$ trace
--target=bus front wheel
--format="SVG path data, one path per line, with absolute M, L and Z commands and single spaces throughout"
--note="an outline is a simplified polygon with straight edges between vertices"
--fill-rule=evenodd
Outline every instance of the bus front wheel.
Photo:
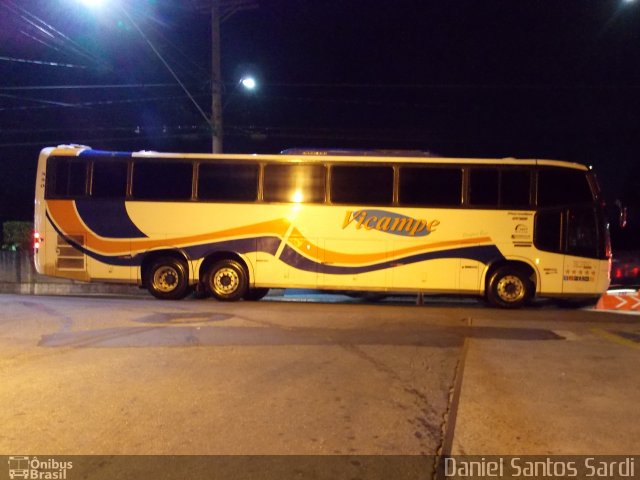
M 181 299 L 189 293 L 188 282 L 187 267 L 185 263 L 175 258 L 167 257 L 158 259 L 150 266 L 148 274 L 148 291 L 154 296 L 159 299 L 174 300 Z
M 534 286 L 526 272 L 521 269 L 509 266 L 504 266 L 495 271 L 491 276 L 487 293 L 487 301 L 493 306 L 503 308 L 520 308 L 532 297 Z
M 248 287 L 247 275 L 243 266 L 237 261 L 230 259 L 225 259 L 214 264 L 206 271 L 204 286 L 214 298 L 221 301 L 236 301 L 241 299 L 247 291 Z

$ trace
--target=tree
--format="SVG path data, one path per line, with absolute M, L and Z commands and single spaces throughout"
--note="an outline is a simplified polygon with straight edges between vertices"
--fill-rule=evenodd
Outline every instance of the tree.
M 2 250 L 29 250 L 31 245 L 31 239 L 33 232 L 33 225 L 31 222 L 17 221 L 8 221 L 3 223 L 3 237 Z

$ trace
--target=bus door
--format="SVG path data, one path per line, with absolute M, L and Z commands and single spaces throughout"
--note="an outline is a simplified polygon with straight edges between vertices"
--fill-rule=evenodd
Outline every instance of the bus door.
M 563 269 L 563 294 L 584 293 L 594 292 L 598 283 L 599 269 L 600 232 L 596 211 L 593 206 L 578 206 L 569 208 L 564 211 L 563 220 L 564 226 L 563 231 L 565 238 L 564 245 L 565 253 Z

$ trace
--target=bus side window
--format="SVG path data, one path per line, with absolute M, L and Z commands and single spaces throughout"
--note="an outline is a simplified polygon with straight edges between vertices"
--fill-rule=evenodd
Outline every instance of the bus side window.
M 265 165 L 264 172 L 264 200 L 268 202 L 319 203 L 323 203 L 325 199 L 325 167 L 320 165 L 277 164 Z
M 587 177 L 586 172 L 576 170 L 556 169 L 543 169 L 538 172 L 538 187 L 537 204 L 542 207 L 553 206 L 558 206 L 566 204 L 585 203 L 593 202 L 594 198 Z
M 499 202 L 499 171 L 496 169 L 471 169 L 469 173 L 469 204 L 473 206 L 498 206 Z
M 597 222 L 595 210 L 591 207 L 575 207 L 569 209 L 568 213 L 567 230 L 567 254 L 572 255 L 594 258 L 598 258 L 598 249 Z
M 530 170 L 522 169 L 505 169 L 501 171 L 500 196 L 500 205 L 504 207 L 513 208 L 528 208 L 530 204 L 531 178 L 531 174 Z
M 193 166 L 191 162 L 167 162 L 142 160 L 135 162 L 133 166 L 132 195 L 134 199 L 145 200 L 187 200 L 191 199 L 192 193 L 192 184 Z
M 125 198 L 127 190 L 127 178 L 128 166 L 126 162 L 122 161 L 94 161 L 93 165 L 92 188 L 91 193 L 94 198 Z
M 198 200 L 225 201 L 256 201 L 258 190 L 259 166 L 257 163 L 248 164 L 232 163 L 201 163 L 198 170 Z
M 392 166 L 342 166 L 334 165 L 331 169 L 331 202 L 336 203 L 370 205 L 391 205 L 393 201 L 393 184 L 394 172 Z
M 535 223 L 534 246 L 540 250 L 559 253 L 563 251 L 562 244 L 562 210 L 550 210 L 548 211 L 541 211 L 536 214 L 535 219 Z
M 79 160 L 73 157 L 52 157 L 47 164 L 46 185 L 46 192 L 47 198 L 53 197 L 68 198 L 82 197 L 86 195 L 86 186 L 87 180 L 88 164 L 86 160 Z
M 462 170 L 458 168 L 432 168 L 400 166 L 399 201 L 401 205 L 420 206 L 432 206 L 455 207 L 461 205 L 462 193 Z

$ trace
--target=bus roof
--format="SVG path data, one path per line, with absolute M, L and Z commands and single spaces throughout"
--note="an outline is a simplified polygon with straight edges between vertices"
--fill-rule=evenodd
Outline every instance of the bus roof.
M 329 162 L 342 163 L 383 163 L 431 164 L 494 165 L 534 165 L 576 169 L 587 171 L 588 167 L 578 163 L 556 160 L 539 159 L 493 158 L 462 158 L 433 156 L 427 152 L 390 150 L 379 151 L 373 150 L 368 151 L 360 150 L 316 150 L 294 149 L 285 150 L 282 154 L 222 154 L 200 153 L 176 153 L 149 151 L 128 152 L 118 151 L 94 150 L 90 147 L 81 145 L 61 145 L 57 147 L 44 149 L 51 156 L 96 156 L 118 158 L 126 157 L 143 158 L 190 159 L 247 161 L 284 162 L 323 163 Z

